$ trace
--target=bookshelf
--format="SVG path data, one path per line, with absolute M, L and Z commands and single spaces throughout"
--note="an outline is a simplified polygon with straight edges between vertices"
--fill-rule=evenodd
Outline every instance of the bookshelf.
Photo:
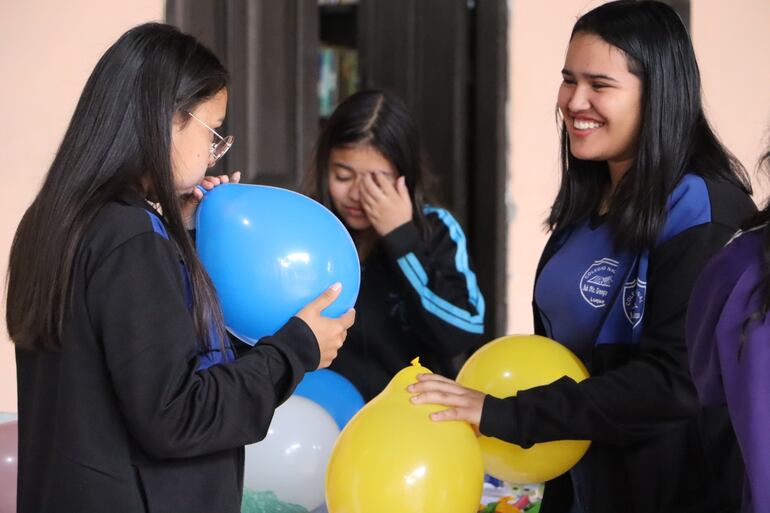
M 318 110 L 321 123 L 330 116 L 337 104 L 360 88 L 359 56 L 357 39 L 358 19 L 358 1 L 340 0 L 318 0 L 319 14 L 318 80 Z

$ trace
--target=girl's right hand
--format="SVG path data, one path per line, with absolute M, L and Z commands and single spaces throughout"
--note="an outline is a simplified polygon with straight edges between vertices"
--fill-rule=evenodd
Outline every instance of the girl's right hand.
M 183 220 L 186 229 L 191 230 L 195 228 L 195 213 L 205 194 L 195 186 L 190 193 L 183 196 L 181 208 L 182 212 Z M 231 175 L 205 176 L 199 185 L 208 191 L 223 183 L 239 183 L 241 176 L 241 171 L 236 171 Z
M 378 235 L 385 236 L 400 226 L 412 220 L 413 210 L 411 199 L 406 185 L 404 176 L 399 177 L 393 184 L 386 178 L 378 177 L 378 173 L 367 173 L 362 182 L 360 193 L 363 209 Z
M 318 342 L 320 354 L 320 363 L 318 368 L 328 367 L 335 358 L 347 335 L 347 331 L 352 325 L 355 319 L 355 310 L 351 309 L 343 315 L 336 319 L 323 316 L 321 312 L 335 301 L 339 295 L 342 288 L 340 283 L 336 283 L 302 309 L 295 315 L 306 323 L 314 334 Z

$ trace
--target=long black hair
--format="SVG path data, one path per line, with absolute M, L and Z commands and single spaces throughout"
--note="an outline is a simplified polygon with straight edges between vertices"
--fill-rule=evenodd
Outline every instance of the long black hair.
M 336 148 L 369 145 L 375 149 L 392 164 L 400 176 L 404 176 L 413 208 L 413 219 L 425 237 L 427 230 L 423 210 L 427 202 L 434 202 L 429 192 L 432 180 L 421 146 L 419 131 L 416 123 L 403 101 L 393 94 L 380 90 L 364 90 L 351 95 L 338 106 L 324 126 L 316 147 L 312 167 L 306 176 L 303 188 L 304 192 L 335 212 L 328 186 L 329 162 L 331 151 Z
M 46 176 L 41 189 L 21 220 L 12 245 L 8 274 L 7 323 L 10 336 L 18 347 L 33 350 L 55 350 L 61 347 L 64 321 L 71 301 L 76 260 L 81 242 L 100 208 L 126 190 L 132 189 L 145 194 L 159 205 L 171 237 L 178 245 L 189 269 L 193 292 L 193 315 L 199 340 L 208 348 L 213 334 L 222 344 L 224 331 L 221 311 L 211 281 L 197 258 L 192 243 L 185 230 L 173 179 L 171 160 L 171 134 L 174 114 L 188 112 L 226 87 L 229 76 L 214 54 L 191 37 L 168 25 L 149 23 L 130 29 L 103 55 L 87 81 L 57 154 Z
M 579 18 L 572 30 L 571 39 L 580 34 L 593 34 L 620 50 L 625 55 L 629 71 L 640 79 L 642 86 L 641 110 L 642 120 L 636 154 L 632 165 L 615 190 L 607 216 L 619 248 L 638 250 L 651 247 L 656 241 L 665 221 L 665 206 L 668 197 L 685 173 L 694 173 L 701 176 L 733 183 L 747 192 L 751 189 L 745 170 L 735 157 L 723 147 L 709 125 L 702 108 L 700 75 L 691 41 L 685 27 L 671 6 L 655 1 L 620 0 L 601 5 Z M 548 228 L 557 233 L 583 222 L 598 210 L 604 193 L 610 182 L 607 162 L 580 160 L 571 154 L 566 126 L 562 120 L 561 135 L 561 151 L 562 173 L 561 185 L 547 222 Z

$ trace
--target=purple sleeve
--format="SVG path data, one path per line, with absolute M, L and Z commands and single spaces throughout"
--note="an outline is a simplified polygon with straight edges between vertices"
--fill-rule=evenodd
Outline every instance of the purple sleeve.
M 700 277 L 693 294 L 687 324 L 687 339 L 691 372 L 702 404 L 708 406 L 727 403 L 729 412 L 744 459 L 753 510 L 758 513 L 770 513 L 770 438 L 766 435 L 770 424 L 770 316 L 744 324 L 749 317 L 760 309 L 760 296 L 758 286 L 762 282 L 760 234 L 746 234 L 738 239 L 715 258 Z
M 724 390 L 731 418 L 744 459 L 747 478 L 755 513 L 770 513 L 770 438 L 767 433 L 770 428 L 770 316 L 750 322 L 743 333 L 744 321 L 753 313 L 758 311 L 760 306 L 759 296 L 755 290 L 760 278 L 756 267 L 749 267 L 739 280 L 729 297 L 716 328 L 716 346 L 722 371 Z M 737 354 L 740 346 L 741 352 L 740 359 Z

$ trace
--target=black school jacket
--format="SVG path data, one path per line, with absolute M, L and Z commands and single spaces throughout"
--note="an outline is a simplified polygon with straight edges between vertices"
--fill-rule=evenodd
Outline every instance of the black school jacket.
M 60 352 L 33 352 L 17 349 L 19 426 L 18 509 L 19 513 L 182 513 L 235 513 L 240 511 L 243 470 L 243 445 L 264 438 L 275 408 L 288 397 L 305 372 L 317 367 L 320 357 L 314 335 L 303 321 L 293 317 L 277 334 L 262 341 L 236 361 L 199 371 L 199 346 L 186 302 L 180 255 L 175 244 L 164 237 L 150 206 L 132 193 L 100 210 L 83 240 L 75 266 L 73 292 Z
M 360 291 L 356 304 L 356 322 L 349 331 L 346 341 L 330 368 L 347 377 L 368 401 L 382 391 L 394 375 L 419 355 L 422 364 L 432 371 L 453 377 L 459 369 L 462 358 L 480 344 L 484 330 L 485 304 L 468 255 L 465 235 L 459 223 L 444 209 L 426 206 L 424 210 L 429 236 L 423 237 L 414 222 L 408 222 L 381 238 L 375 251 L 363 262 Z

